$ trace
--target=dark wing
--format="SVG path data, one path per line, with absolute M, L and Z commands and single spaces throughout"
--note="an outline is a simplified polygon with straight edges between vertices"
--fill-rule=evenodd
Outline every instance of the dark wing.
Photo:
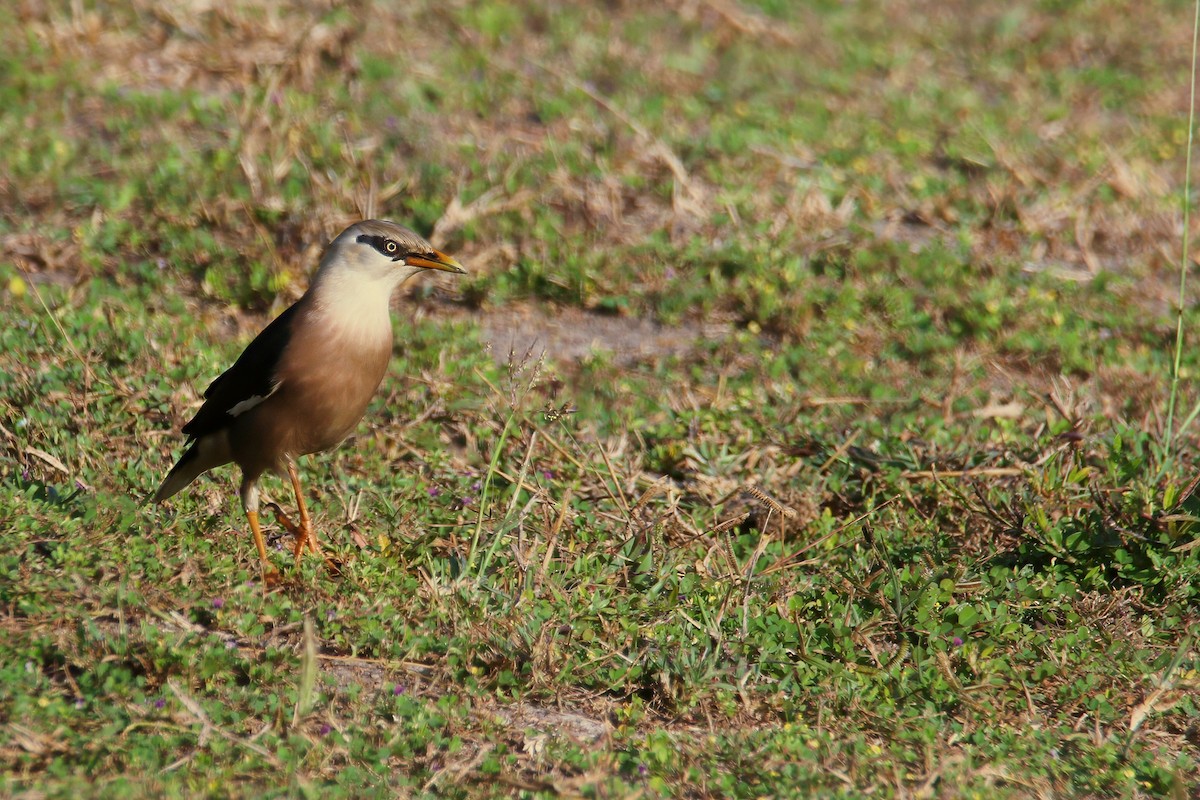
M 193 438 L 199 438 L 229 426 L 237 416 L 268 397 L 278 388 L 279 383 L 275 376 L 283 351 L 291 337 L 293 322 L 296 316 L 298 304 L 293 304 L 268 325 L 246 348 L 233 365 L 213 381 L 204 393 L 206 401 L 192 419 L 181 428 L 183 433 Z

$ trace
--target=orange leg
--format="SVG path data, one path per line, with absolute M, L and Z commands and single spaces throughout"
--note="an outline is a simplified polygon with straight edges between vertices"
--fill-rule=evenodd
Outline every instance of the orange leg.
M 341 569 L 339 563 L 324 554 L 318 544 L 312 522 L 307 510 L 297 470 L 293 463 L 289 463 L 288 468 L 300 515 L 300 524 L 294 523 L 276 503 L 268 503 L 265 507 L 273 512 L 279 524 L 296 538 L 293 550 L 298 569 L 301 557 L 306 547 L 324 560 L 328 569 L 335 575 L 341 575 Z
M 307 536 L 302 526 L 295 523 L 283 510 L 278 504 L 271 502 L 266 504 L 266 508 L 274 514 L 278 523 L 289 533 L 295 538 L 295 543 L 293 546 L 293 553 L 297 559 L 297 564 L 304 548 L 304 544 L 307 540 Z
M 270 565 L 264 540 L 259 521 L 257 511 L 247 510 L 247 517 L 260 558 L 261 567 L 264 584 L 271 585 L 277 579 L 278 574 Z
M 288 471 L 297 503 L 300 519 L 299 531 L 294 549 L 294 554 L 298 564 L 306 545 L 313 554 L 322 556 L 305 502 L 302 488 L 297 469 L 294 462 L 289 460 L 288 465 Z
M 278 523 L 289 533 L 295 537 L 299 538 L 302 534 L 301 528 L 287 516 L 283 509 L 276 503 L 270 502 L 266 504 L 265 508 L 274 514 Z

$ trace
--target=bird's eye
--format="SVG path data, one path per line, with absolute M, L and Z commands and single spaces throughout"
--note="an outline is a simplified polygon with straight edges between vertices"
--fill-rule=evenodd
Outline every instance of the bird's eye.
M 396 242 L 391 240 L 387 240 L 384 245 L 385 251 L 389 254 L 394 254 L 398 251 L 398 246 Z

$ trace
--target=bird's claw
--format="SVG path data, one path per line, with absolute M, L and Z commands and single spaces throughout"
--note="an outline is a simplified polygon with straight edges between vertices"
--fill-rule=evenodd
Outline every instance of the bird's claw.
M 289 533 L 295 537 L 293 551 L 298 567 L 306 545 L 311 552 L 323 558 L 327 568 L 333 576 L 338 577 L 342 576 L 341 563 L 325 555 L 316 543 L 316 535 L 311 531 L 306 531 L 304 527 L 292 521 L 277 503 L 269 502 L 265 504 L 265 508 L 274 514 L 277 522 Z
M 265 506 L 266 509 L 271 511 L 275 516 L 278 523 L 294 536 L 300 536 L 302 532 L 299 526 L 294 523 L 286 514 L 278 504 L 273 502 L 268 502 Z
M 305 530 L 303 526 L 295 524 L 286 514 L 278 504 L 271 502 L 266 504 L 266 508 L 274 514 L 278 523 L 288 531 L 296 539 L 293 548 L 293 553 L 298 562 L 306 544 L 313 539 L 311 532 Z

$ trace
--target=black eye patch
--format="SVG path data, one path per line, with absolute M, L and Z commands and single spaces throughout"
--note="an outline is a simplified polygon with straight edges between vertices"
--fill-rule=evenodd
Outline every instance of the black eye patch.
M 361 244 L 368 244 L 381 254 L 396 262 L 405 256 L 397 242 L 384 236 L 363 234 L 358 236 L 356 241 Z

